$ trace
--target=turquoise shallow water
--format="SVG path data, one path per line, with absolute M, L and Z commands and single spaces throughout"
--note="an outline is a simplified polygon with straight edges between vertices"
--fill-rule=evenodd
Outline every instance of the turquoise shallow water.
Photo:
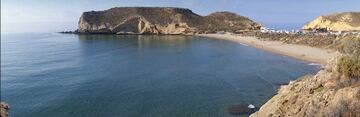
M 62 117 L 69 116 L 96 117 L 100 116 L 149 117 L 189 117 L 193 116 L 200 117 L 237 116 L 229 114 L 228 108 L 235 105 L 243 105 L 252 104 L 259 106 L 264 103 L 275 93 L 280 84 L 285 84 L 305 74 L 315 73 L 320 68 L 308 65 L 309 63 L 285 57 L 228 41 L 189 36 L 145 36 L 89 35 L 78 35 L 50 33 L 43 34 L 9 34 L 1 36 L 1 100 L 8 102 L 11 106 L 11 116 L 16 117 L 27 117 L 31 116 L 42 117 Z

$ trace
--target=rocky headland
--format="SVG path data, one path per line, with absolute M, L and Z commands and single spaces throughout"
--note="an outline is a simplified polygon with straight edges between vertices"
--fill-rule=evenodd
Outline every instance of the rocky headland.
M 84 12 L 81 16 L 79 22 L 79 28 L 74 32 L 79 33 L 90 33 L 113 34 L 188 34 L 203 33 L 220 31 L 233 32 L 241 30 L 253 30 L 258 29 L 262 26 L 260 24 L 253 21 L 246 17 L 241 16 L 234 13 L 228 12 L 219 12 L 213 13 L 207 16 L 201 16 L 195 13 L 188 9 L 183 8 L 163 7 L 116 7 L 107 10 L 101 11 L 94 11 Z
M 318 17 L 314 20 L 305 25 L 302 29 L 306 30 L 321 29 L 325 29 L 331 31 L 360 31 L 360 12 L 347 12 L 343 13 L 340 13 L 328 15 L 320 16 Z

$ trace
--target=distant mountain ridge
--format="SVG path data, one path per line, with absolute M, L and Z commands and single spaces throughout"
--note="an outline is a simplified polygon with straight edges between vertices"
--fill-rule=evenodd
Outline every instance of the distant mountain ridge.
M 338 13 L 329 15 L 320 16 L 318 17 L 314 20 L 305 25 L 302 29 L 308 30 L 315 29 L 326 29 L 332 31 L 360 31 L 360 12 L 346 12 L 342 13 Z
M 227 31 L 232 32 L 240 30 L 251 30 L 258 29 L 262 26 L 260 24 L 253 21 L 248 18 L 229 12 L 218 12 L 211 14 L 207 16 L 201 16 L 192 12 L 191 10 L 185 8 L 163 7 L 117 7 L 102 11 L 96 11 L 84 12 L 81 16 L 79 22 L 79 26 L 76 31 L 80 33 L 101 33 L 134 34 L 189 34 L 205 32 L 223 31 Z

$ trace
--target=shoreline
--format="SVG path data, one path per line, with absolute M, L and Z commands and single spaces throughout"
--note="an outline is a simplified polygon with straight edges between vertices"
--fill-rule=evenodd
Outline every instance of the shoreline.
M 212 38 L 221 39 L 236 42 L 241 44 L 245 44 L 259 49 L 271 52 L 277 54 L 283 55 L 297 59 L 303 60 L 305 61 L 317 63 L 323 65 L 327 64 L 327 60 L 335 56 L 336 55 L 336 51 L 335 50 L 319 48 L 302 45 L 292 44 L 286 44 L 282 42 L 278 41 L 272 41 L 260 40 L 255 37 L 248 37 L 239 35 L 223 34 L 198 34 L 194 36 L 196 36 Z

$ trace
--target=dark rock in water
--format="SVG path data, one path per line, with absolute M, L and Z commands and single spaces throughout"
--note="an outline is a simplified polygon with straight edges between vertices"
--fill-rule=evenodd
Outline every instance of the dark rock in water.
M 230 114 L 235 115 L 249 115 L 255 112 L 256 112 L 256 108 L 248 108 L 248 105 L 246 104 L 239 104 L 241 105 L 236 105 L 229 108 L 228 110 Z
M 58 33 L 69 34 L 76 34 L 78 32 L 74 31 L 62 31 Z
M 281 83 L 272 83 L 278 86 L 287 85 L 288 83 L 289 82 L 285 82 Z
M 6 103 L 5 102 L 1 102 L 1 117 L 8 117 L 9 116 L 9 112 L 8 111 L 10 110 L 10 106 Z
M 115 34 L 117 33 L 109 32 L 90 32 L 92 33 L 88 32 L 80 32 L 77 30 L 73 31 L 62 31 L 57 33 L 68 34 Z M 125 35 L 131 35 L 129 33 Z

